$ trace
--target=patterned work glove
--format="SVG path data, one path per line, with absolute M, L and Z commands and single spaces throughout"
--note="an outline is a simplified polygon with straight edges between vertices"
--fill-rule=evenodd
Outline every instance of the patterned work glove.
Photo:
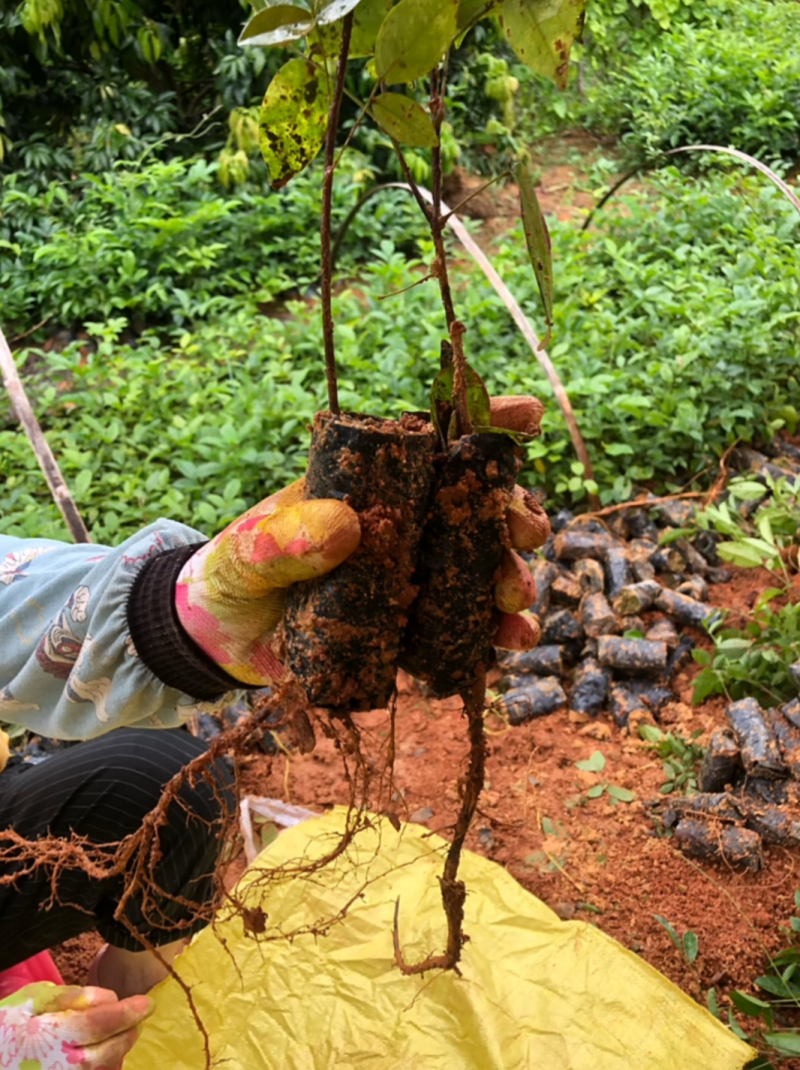
M 96 987 L 56 986 L 46 981 L 26 986 L 0 1002 L 0 1065 L 6 1070 L 119 1070 L 124 1057 L 134 1044 L 138 1034 L 138 1026 L 154 1011 L 154 1004 L 145 996 L 135 996 L 120 1001 L 112 991 Z
M 182 626 L 203 651 L 232 677 L 254 688 L 278 683 L 284 670 L 276 649 L 276 630 L 284 612 L 289 585 L 330 572 L 356 549 L 360 541 L 360 526 L 356 512 L 338 500 L 304 500 L 302 479 L 251 508 L 198 551 L 183 566 L 176 585 L 176 608 Z M 495 601 L 502 614 L 494 643 L 509 649 L 530 649 L 540 640 L 537 621 L 521 612 L 535 599 L 535 587 L 526 563 L 510 549 L 506 554 L 495 591 Z M 512 547 L 527 552 L 542 545 L 549 534 L 549 522 L 534 497 L 517 487 L 507 519 Z M 529 419 L 532 404 L 541 416 L 541 404 L 533 398 L 494 400 L 492 412 L 495 425 L 521 430 L 520 421 Z

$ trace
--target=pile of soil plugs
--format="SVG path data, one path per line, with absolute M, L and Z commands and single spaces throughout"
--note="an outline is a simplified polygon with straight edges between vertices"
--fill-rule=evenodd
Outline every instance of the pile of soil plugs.
M 712 985 L 723 1009 L 732 988 L 760 995 L 752 981 L 767 969 L 768 958 L 790 943 L 795 891 L 800 888 L 800 791 L 794 783 L 800 769 L 800 703 L 770 713 L 749 700 L 732 705 L 719 696 L 692 707 L 692 681 L 700 670 L 691 657 L 692 647 L 712 649 L 701 623 L 723 608 L 735 624 L 747 618 L 760 593 L 775 582 L 766 570 L 722 566 L 713 537 L 701 532 L 659 547 L 663 532 L 688 525 L 693 507 L 682 500 L 627 510 L 600 521 L 558 514 L 543 555 L 530 562 L 540 585 L 534 610 L 540 615 L 544 639 L 536 652 L 502 655 L 490 681 L 496 701 L 486 720 L 489 740 L 486 787 L 466 846 L 506 867 L 520 883 L 565 918 L 589 921 L 635 952 L 703 1004 Z M 393 805 L 398 815 L 448 837 L 458 812 L 467 744 L 461 701 L 433 699 L 418 682 L 401 672 L 397 707 Z M 267 736 L 262 752 L 239 759 L 244 793 L 271 796 L 319 810 L 348 802 L 349 791 L 333 741 L 320 737 L 312 754 L 288 753 Z M 659 794 L 665 780 L 661 759 L 638 733 L 643 721 L 711 748 L 700 773 L 701 795 Z M 749 449 L 732 458 L 751 477 L 800 473 L 800 453 L 787 446 L 773 461 Z M 97 944 L 94 935 L 71 941 L 54 955 L 68 982 L 80 981 Z M 388 712 L 357 714 L 365 754 L 384 745 L 391 729 Z M 690 930 L 698 937 L 699 955 L 690 965 L 676 949 L 655 914 L 667 919 L 679 935 Z M 602 772 L 588 772 L 576 766 L 599 749 L 606 761 Z M 800 1026 L 800 1015 L 790 1009 L 778 1014 L 779 1027 Z M 622 788 L 626 801 L 595 789 L 600 784 Z M 212 735 L 221 727 L 207 716 L 197 730 Z M 244 707 L 226 713 L 229 722 L 247 713 Z M 800 1060 L 781 1060 L 779 1065 L 800 1070 Z

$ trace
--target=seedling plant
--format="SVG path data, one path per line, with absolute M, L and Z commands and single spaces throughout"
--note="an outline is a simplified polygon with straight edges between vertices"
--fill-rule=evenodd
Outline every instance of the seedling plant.
M 502 556 L 502 535 L 516 477 L 520 447 L 540 431 L 534 415 L 493 428 L 488 391 L 464 355 L 467 328 L 456 314 L 443 235 L 449 211 L 442 201 L 442 132 L 446 115 L 449 55 L 480 20 L 493 16 L 518 57 L 537 72 L 565 85 L 570 47 L 582 27 L 584 0 L 558 0 L 545 6 L 525 0 L 314 0 L 308 4 L 272 4 L 255 11 L 239 39 L 243 47 L 289 47 L 295 55 L 278 70 L 267 90 L 259 118 L 260 144 L 274 188 L 282 188 L 324 150 L 321 215 L 320 298 L 328 411 L 316 413 L 304 493 L 310 498 L 345 497 L 360 516 L 362 537 L 357 553 L 325 579 L 295 586 L 289 594 L 285 622 L 288 667 L 310 706 L 325 709 L 346 725 L 357 765 L 368 780 L 351 713 L 392 704 L 397 667 L 403 666 L 439 696 L 460 695 L 467 713 L 470 754 L 461 808 L 440 886 L 448 925 L 447 951 L 414 964 L 404 962 L 398 931 L 399 902 L 395 915 L 394 946 L 397 966 L 407 974 L 456 965 L 460 957 L 465 889 L 457 877 L 460 853 L 484 780 L 485 748 L 483 713 L 494 626 L 492 587 Z M 425 278 L 437 281 L 444 315 L 440 367 L 431 374 L 430 416 L 416 412 L 394 421 L 340 411 L 332 303 L 333 263 L 331 219 L 334 176 L 356 129 L 372 122 L 389 138 L 410 190 L 430 230 L 434 253 Z M 552 323 L 552 268 L 549 238 L 528 168 L 522 161 L 516 170 L 525 235 L 548 326 Z M 406 155 L 412 150 L 429 150 L 432 190 L 422 190 Z M 367 59 L 361 81 L 369 90 L 358 96 L 349 89 L 347 70 L 350 59 Z M 354 110 L 346 136 L 339 138 L 344 97 Z

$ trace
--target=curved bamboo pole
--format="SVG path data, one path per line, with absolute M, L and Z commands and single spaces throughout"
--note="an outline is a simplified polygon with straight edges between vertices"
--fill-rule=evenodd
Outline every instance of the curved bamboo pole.
M 584 465 L 584 478 L 594 480 L 593 469 L 586 445 L 579 428 L 570 400 L 553 364 L 523 311 L 489 260 L 458 217 L 444 202 L 441 206 L 447 222 L 462 244 L 479 266 L 503 302 L 543 370 L 552 389 L 565 420 L 577 458 Z M 373 195 L 385 189 L 400 189 L 413 194 L 411 187 L 407 183 L 391 182 L 374 187 L 363 195 L 347 215 L 337 235 L 332 255 L 334 265 L 343 239 L 352 221 L 365 202 Z M 419 192 L 426 201 L 432 204 L 432 195 L 426 188 L 418 187 Z M 589 495 L 591 508 L 600 508 L 596 495 Z
M 87 529 L 64 480 L 54 456 L 43 434 L 18 374 L 13 357 L 4 334 L 0 328 L 0 372 L 11 402 L 12 410 L 16 415 L 26 434 L 55 501 L 74 540 L 78 543 L 91 543 Z

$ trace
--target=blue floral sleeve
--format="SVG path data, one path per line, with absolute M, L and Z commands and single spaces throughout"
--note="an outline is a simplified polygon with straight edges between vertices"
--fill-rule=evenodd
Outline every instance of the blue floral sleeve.
M 13 722 L 50 738 L 89 739 L 121 726 L 175 727 L 202 710 L 210 710 L 231 702 L 235 695 L 231 692 L 211 701 L 201 701 L 160 681 L 139 657 L 130 636 L 126 611 L 131 589 L 141 569 L 155 556 L 204 542 L 204 536 L 183 524 L 159 519 L 114 549 L 93 544 L 72 545 L 45 539 L 21 539 L 0 535 L 0 721 Z

